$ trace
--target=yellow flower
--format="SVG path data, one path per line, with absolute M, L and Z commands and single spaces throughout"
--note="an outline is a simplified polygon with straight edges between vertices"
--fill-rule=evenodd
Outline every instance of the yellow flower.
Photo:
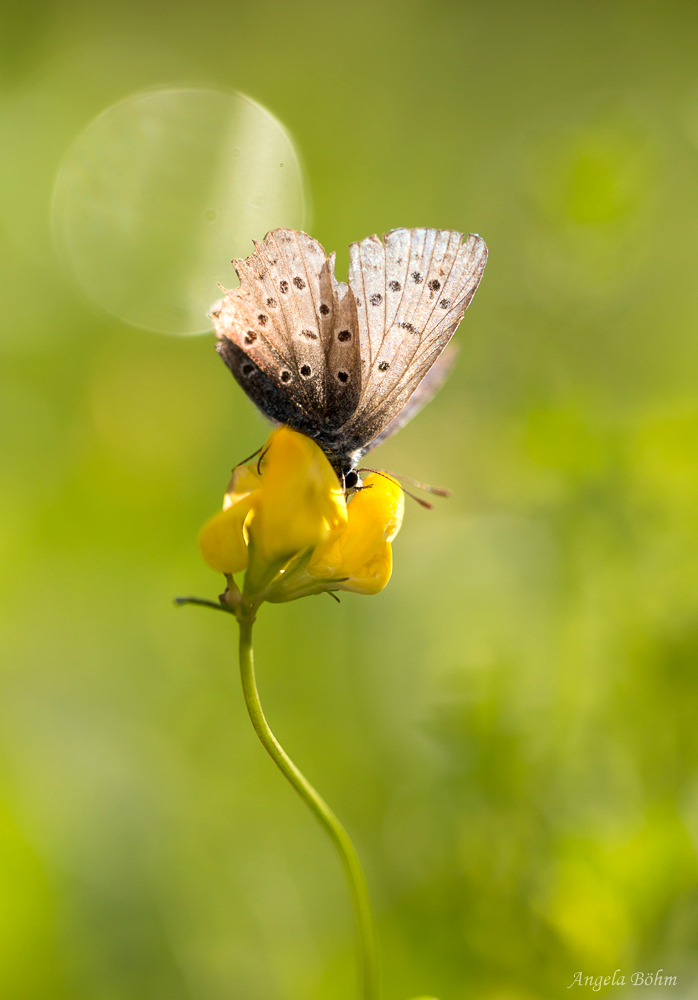
M 262 601 L 283 602 L 303 596 L 341 589 L 363 594 L 375 594 L 388 584 L 392 566 L 391 543 L 401 526 L 404 508 L 403 494 L 395 480 L 375 473 L 367 478 L 364 489 L 355 493 L 348 504 L 336 475 L 323 452 L 311 439 L 284 426 L 273 432 L 263 450 L 258 470 L 257 461 L 235 469 L 221 510 L 204 525 L 198 541 L 206 563 L 229 578 L 227 600 L 244 613 L 251 613 Z M 242 593 L 231 578 L 246 570 Z
M 348 506 L 348 520 L 345 528 L 332 534 L 315 548 L 307 567 L 309 575 L 319 579 L 335 581 L 338 589 L 369 595 L 377 593 L 385 587 L 390 578 L 392 567 L 392 554 L 391 543 L 399 531 L 404 513 L 404 494 L 396 481 L 383 474 L 373 473 L 365 479 L 363 489 L 355 494 Z
M 254 516 L 249 531 L 260 558 L 266 561 L 288 560 L 290 556 L 317 544 L 331 532 L 346 524 L 347 512 L 343 491 L 327 458 L 318 446 L 309 438 L 287 427 L 281 427 L 271 435 L 265 449 L 259 489 L 253 501 Z
M 199 536 L 199 544 L 205 561 L 214 569 L 228 576 L 242 571 L 248 567 L 248 543 L 247 522 L 251 516 L 252 494 L 260 488 L 261 476 L 257 474 L 255 467 L 241 465 L 235 469 L 223 502 L 223 509 L 212 517 L 203 527 Z

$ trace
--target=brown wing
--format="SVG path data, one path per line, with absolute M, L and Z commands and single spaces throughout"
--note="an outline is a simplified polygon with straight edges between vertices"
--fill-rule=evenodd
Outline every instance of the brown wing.
M 406 425 L 422 408 L 428 404 L 444 383 L 449 376 L 457 358 L 458 346 L 451 342 L 436 360 L 403 407 L 398 412 L 382 430 L 363 450 L 364 454 L 385 442 Z
M 362 371 L 362 390 L 357 409 L 346 429 L 347 440 L 356 447 L 363 447 L 376 438 L 405 405 L 453 335 L 479 284 L 487 258 L 486 244 L 479 236 L 470 235 L 463 244 L 461 233 L 428 229 L 397 229 L 386 235 L 384 244 L 374 235 L 350 247 L 349 285 L 355 294 L 361 341 Z
M 361 394 L 361 344 L 359 334 L 359 323 L 354 295 L 346 283 L 334 280 L 335 253 L 332 253 L 328 262 L 334 283 L 335 295 L 332 328 L 325 346 L 326 354 L 326 411 L 322 422 L 327 430 L 333 431 L 345 424 L 355 412 Z
M 349 372 L 354 350 L 359 348 L 358 328 L 351 293 L 334 279 L 333 260 L 328 260 L 322 246 L 304 233 L 279 228 L 269 233 L 262 243 L 255 243 L 256 252 L 246 259 L 233 261 L 241 286 L 227 293 L 211 314 L 222 355 L 246 390 L 239 352 L 229 350 L 226 345 L 232 343 L 280 388 L 294 406 L 321 419 L 327 414 L 343 414 L 343 423 L 355 408 L 360 385 L 357 379 L 337 377 L 337 371 Z M 333 334 L 338 321 L 349 333 L 349 339 L 335 343 Z M 334 375 L 328 371 L 328 358 L 334 367 Z

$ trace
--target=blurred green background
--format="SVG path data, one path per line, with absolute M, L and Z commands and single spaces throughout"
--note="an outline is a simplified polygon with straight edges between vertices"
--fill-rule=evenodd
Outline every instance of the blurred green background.
M 339 866 L 317 827 L 255 741 L 238 689 L 233 621 L 170 602 L 175 594 L 217 595 L 222 583 L 200 560 L 195 541 L 199 526 L 219 505 L 231 465 L 259 446 L 267 430 L 214 353 L 212 335 L 178 339 L 127 327 L 86 303 L 57 260 L 50 238 L 50 197 L 59 162 L 76 134 L 111 102 L 156 84 L 236 87 L 268 108 L 295 136 L 314 209 L 310 229 L 346 270 L 349 242 L 397 226 L 430 226 L 480 232 L 492 251 L 484 281 L 461 328 L 459 366 L 438 399 L 375 457 L 384 466 L 455 490 L 433 513 L 411 505 L 396 545 L 394 580 L 378 597 L 319 598 L 263 609 L 257 630 L 258 679 L 270 721 L 287 748 L 347 823 L 365 863 L 379 922 L 386 1000 L 428 994 L 444 1000 L 539 1000 L 564 996 L 574 976 L 665 970 L 678 984 L 654 996 L 693 997 L 698 986 L 698 336 L 698 8 L 685 0 L 414 0 L 177 2 L 4 0 L 0 36 L 1 483 L 0 996 L 13 1000 L 349 1000 L 355 996 L 352 918 Z

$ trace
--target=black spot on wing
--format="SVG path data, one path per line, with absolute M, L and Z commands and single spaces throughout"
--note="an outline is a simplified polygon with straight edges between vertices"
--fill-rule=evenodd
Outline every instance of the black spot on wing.
M 221 338 L 217 345 L 217 350 L 241 387 L 254 404 L 272 421 L 285 424 L 312 437 L 317 435 L 317 419 L 294 401 L 289 394 L 286 385 L 292 382 L 292 373 L 281 365 L 279 375 L 268 375 L 249 358 L 242 348 L 227 338 Z

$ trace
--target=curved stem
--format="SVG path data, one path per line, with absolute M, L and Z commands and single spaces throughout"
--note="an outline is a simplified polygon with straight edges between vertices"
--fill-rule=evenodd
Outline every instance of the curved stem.
M 342 861 L 353 899 L 356 920 L 362 1000 L 378 1000 L 378 970 L 374 927 L 366 882 L 355 848 L 345 829 L 332 811 L 284 751 L 268 725 L 261 706 L 255 678 L 252 644 L 252 620 L 241 618 L 239 652 L 242 683 L 247 708 L 257 735 L 274 762 L 315 815 L 333 841 Z

